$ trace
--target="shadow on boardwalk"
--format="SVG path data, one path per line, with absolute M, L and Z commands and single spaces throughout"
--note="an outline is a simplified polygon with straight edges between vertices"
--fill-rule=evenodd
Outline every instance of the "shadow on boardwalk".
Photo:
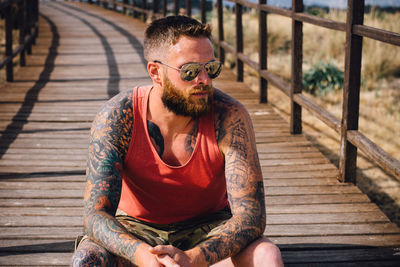
M 86 4 L 66 2 L 41 2 L 40 33 L 32 55 L 27 58 L 27 65 L 18 72 L 13 83 L 6 84 L 0 88 L 0 156 L 0 265 L 35 265 L 40 266 L 70 265 L 74 237 L 82 231 L 83 196 L 89 129 L 96 112 L 105 101 L 120 91 L 151 82 L 146 73 L 141 44 L 145 25 L 131 18 Z M 267 217 L 266 236 L 281 246 L 286 265 L 308 265 L 395 266 L 399 264 L 400 231 L 358 188 L 352 185 L 339 183 L 336 179 L 338 172 L 334 165 L 302 135 L 290 136 L 288 124 L 268 105 L 258 104 L 258 99 L 245 84 L 234 82 L 235 78 L 229 70 L 225 70 L 215 82 L 215 86 L 240 100 L 249 111 L 255 127 L 258 148 L 266 189 Z

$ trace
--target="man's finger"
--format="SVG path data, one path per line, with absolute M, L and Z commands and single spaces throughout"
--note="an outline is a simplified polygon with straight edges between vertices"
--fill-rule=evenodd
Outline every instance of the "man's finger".
M 180 267 L 180 265 L 175 262 L 171 257 L 166 254 L 159 254 L 157 255 L 156 256 L 157 260 L 166 267 Z
M 149 251 L 154 254 L 158 255 L 161 254 L 167 254 L 171 255 L 175 254 L 175 248 L 173 246 L 167 245 L 160 245 L 153 247 L 149 248 Z

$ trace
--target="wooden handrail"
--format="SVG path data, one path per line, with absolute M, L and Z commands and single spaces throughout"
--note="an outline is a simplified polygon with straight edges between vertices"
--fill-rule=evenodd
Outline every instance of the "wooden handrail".
M 19 55 L 21 60 L 19 60 L 20 66 L 25 66 L 25 53 L 31 54 L 31 47 L 35 42 L 35 40 L 38 34 L 38 20 L 39 0 L 9 0 L 9 1 L 0 1 L 0 10 L 5 10 L 5 30 L 6 48 L 5 55 L 0 62 L 0 69 L 6 68 L 6 81 L 11 82 L 14 80 L 13 59 Z M 13 50 L 13 38 L 12 31 L 16 22 L 18 22 L 20 35 L 19 33 L 18 47 Z M 18 7 L 18 13 L 13 12 L 13 7 L 16 3 Z
M 364 152 L 371 160 L 400 181 L 400 161 L 391 156 L 358 131 L 360 80 L 362 37 L 371 38 L 381 42 L 385 42 L 393 45 L 400 46 L 400 34 L 363 25 L 364 0 L 348 0 L 347 15 L 347 22 L 340 22 L 304 13 L 302 0 L 292 0 L 292 10 L 272 6 L 268 4 L 266 0 L 260 0 L 256 3 L 243 0 L 225 0 L 235 4 L 236 26 L 236 41 L 234 47 L 224 40 L 223 0 L 216 0 L 218 24 L 218 36 L 212 38 L 213 43 L 218 46 L 218 54 L 220 61 L 224 62 L 226 52 L 235 55 L 237 68 L 237 78 L 240 82 L 243 78 L 243 63 L 259 73 L 260 85 L 260 102 L 267 102 L 267 88 L 269 83 L 275 86 L 291 99 L 291 133 L 301 133 L 301 108 L 303 107 L 331 128 L 340 134 L 341 141 L 340 170 L 341 175 L 340 181 L 355 182 L 355 176 L 357 152 L 357 148 Z M 343 115 L 341 120 L 313 102 L 301 93 L 302 63 L 302 28 L 303 22 L 317 26 L 346 33 L 346 52 Z M 266 39 L 268 35 L 266 21 L 267 14 L 274 14 L 287 17 L 292 19 L 292 73 L 290 83 L 279 76 L 269 71 L 267 64 L 267 44 Z M 259 62 L 256 62 L 243 53 L 242 13 L 244 8 L 257 9 L 259 16 Z M 159 10 L 146 10 L 133 5 L 129 5 L 116 1 L 99 0 L 98 2 L 109 2 L 155 17 L 167 15 L 166 1 L 162 1 L 164 6 L 161 14 Z M 201 20 L 205 23 L 205 1 L 202 0 Z M 174 10 L 170 11 L 175 14 L 179 13 L 179 1 L 174 0 Z M 186 0 L 186 4 L 189 9 L 185 13 L 191 15 L 191 6 Z M 158 0 L 152 0 L 158 4 Z

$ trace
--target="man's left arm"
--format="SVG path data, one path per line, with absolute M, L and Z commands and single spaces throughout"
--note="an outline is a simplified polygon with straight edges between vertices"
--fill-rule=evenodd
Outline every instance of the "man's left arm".
M 227 98 L 229 104 L 226 111 L 220 114 L 225 117 L 221 118 L 219 138 L 219 146 L 225 158 L 225 170 L 228 198 L 231 207 L 232 217 L 221 228 L 218 234 L 198 245 L 204 255 L 206 262 L 210 265 L 228 257 L 234 256 L 254 240 L 262 236 L 265 228 L 266 220 L 263 180 L 257 152 L 254 132 L 250 116 L 245 108 L 234 100 Z

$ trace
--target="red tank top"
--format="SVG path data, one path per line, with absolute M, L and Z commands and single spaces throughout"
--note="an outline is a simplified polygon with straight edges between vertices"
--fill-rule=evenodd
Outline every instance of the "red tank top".
M 213 113 L 212 111 L 199 119 L 199 128 L 195 147 L 189 160 L 183 166 L 170 166 L 161 159 L 150 141 L 147 129 L 147 112 L 149 93 L 152 87 L 138 87 L 133 90 L 133 104 L 134 120 L 130 145 L 124 163 L 122 179 L 122 190 L 119 208 L 131 216 L 150 223 L 165 224 L 176 222 L 217 211 L 229 205 L 227 198 L 226 185 L 223 159 L 218 148 L 215 135 Z

